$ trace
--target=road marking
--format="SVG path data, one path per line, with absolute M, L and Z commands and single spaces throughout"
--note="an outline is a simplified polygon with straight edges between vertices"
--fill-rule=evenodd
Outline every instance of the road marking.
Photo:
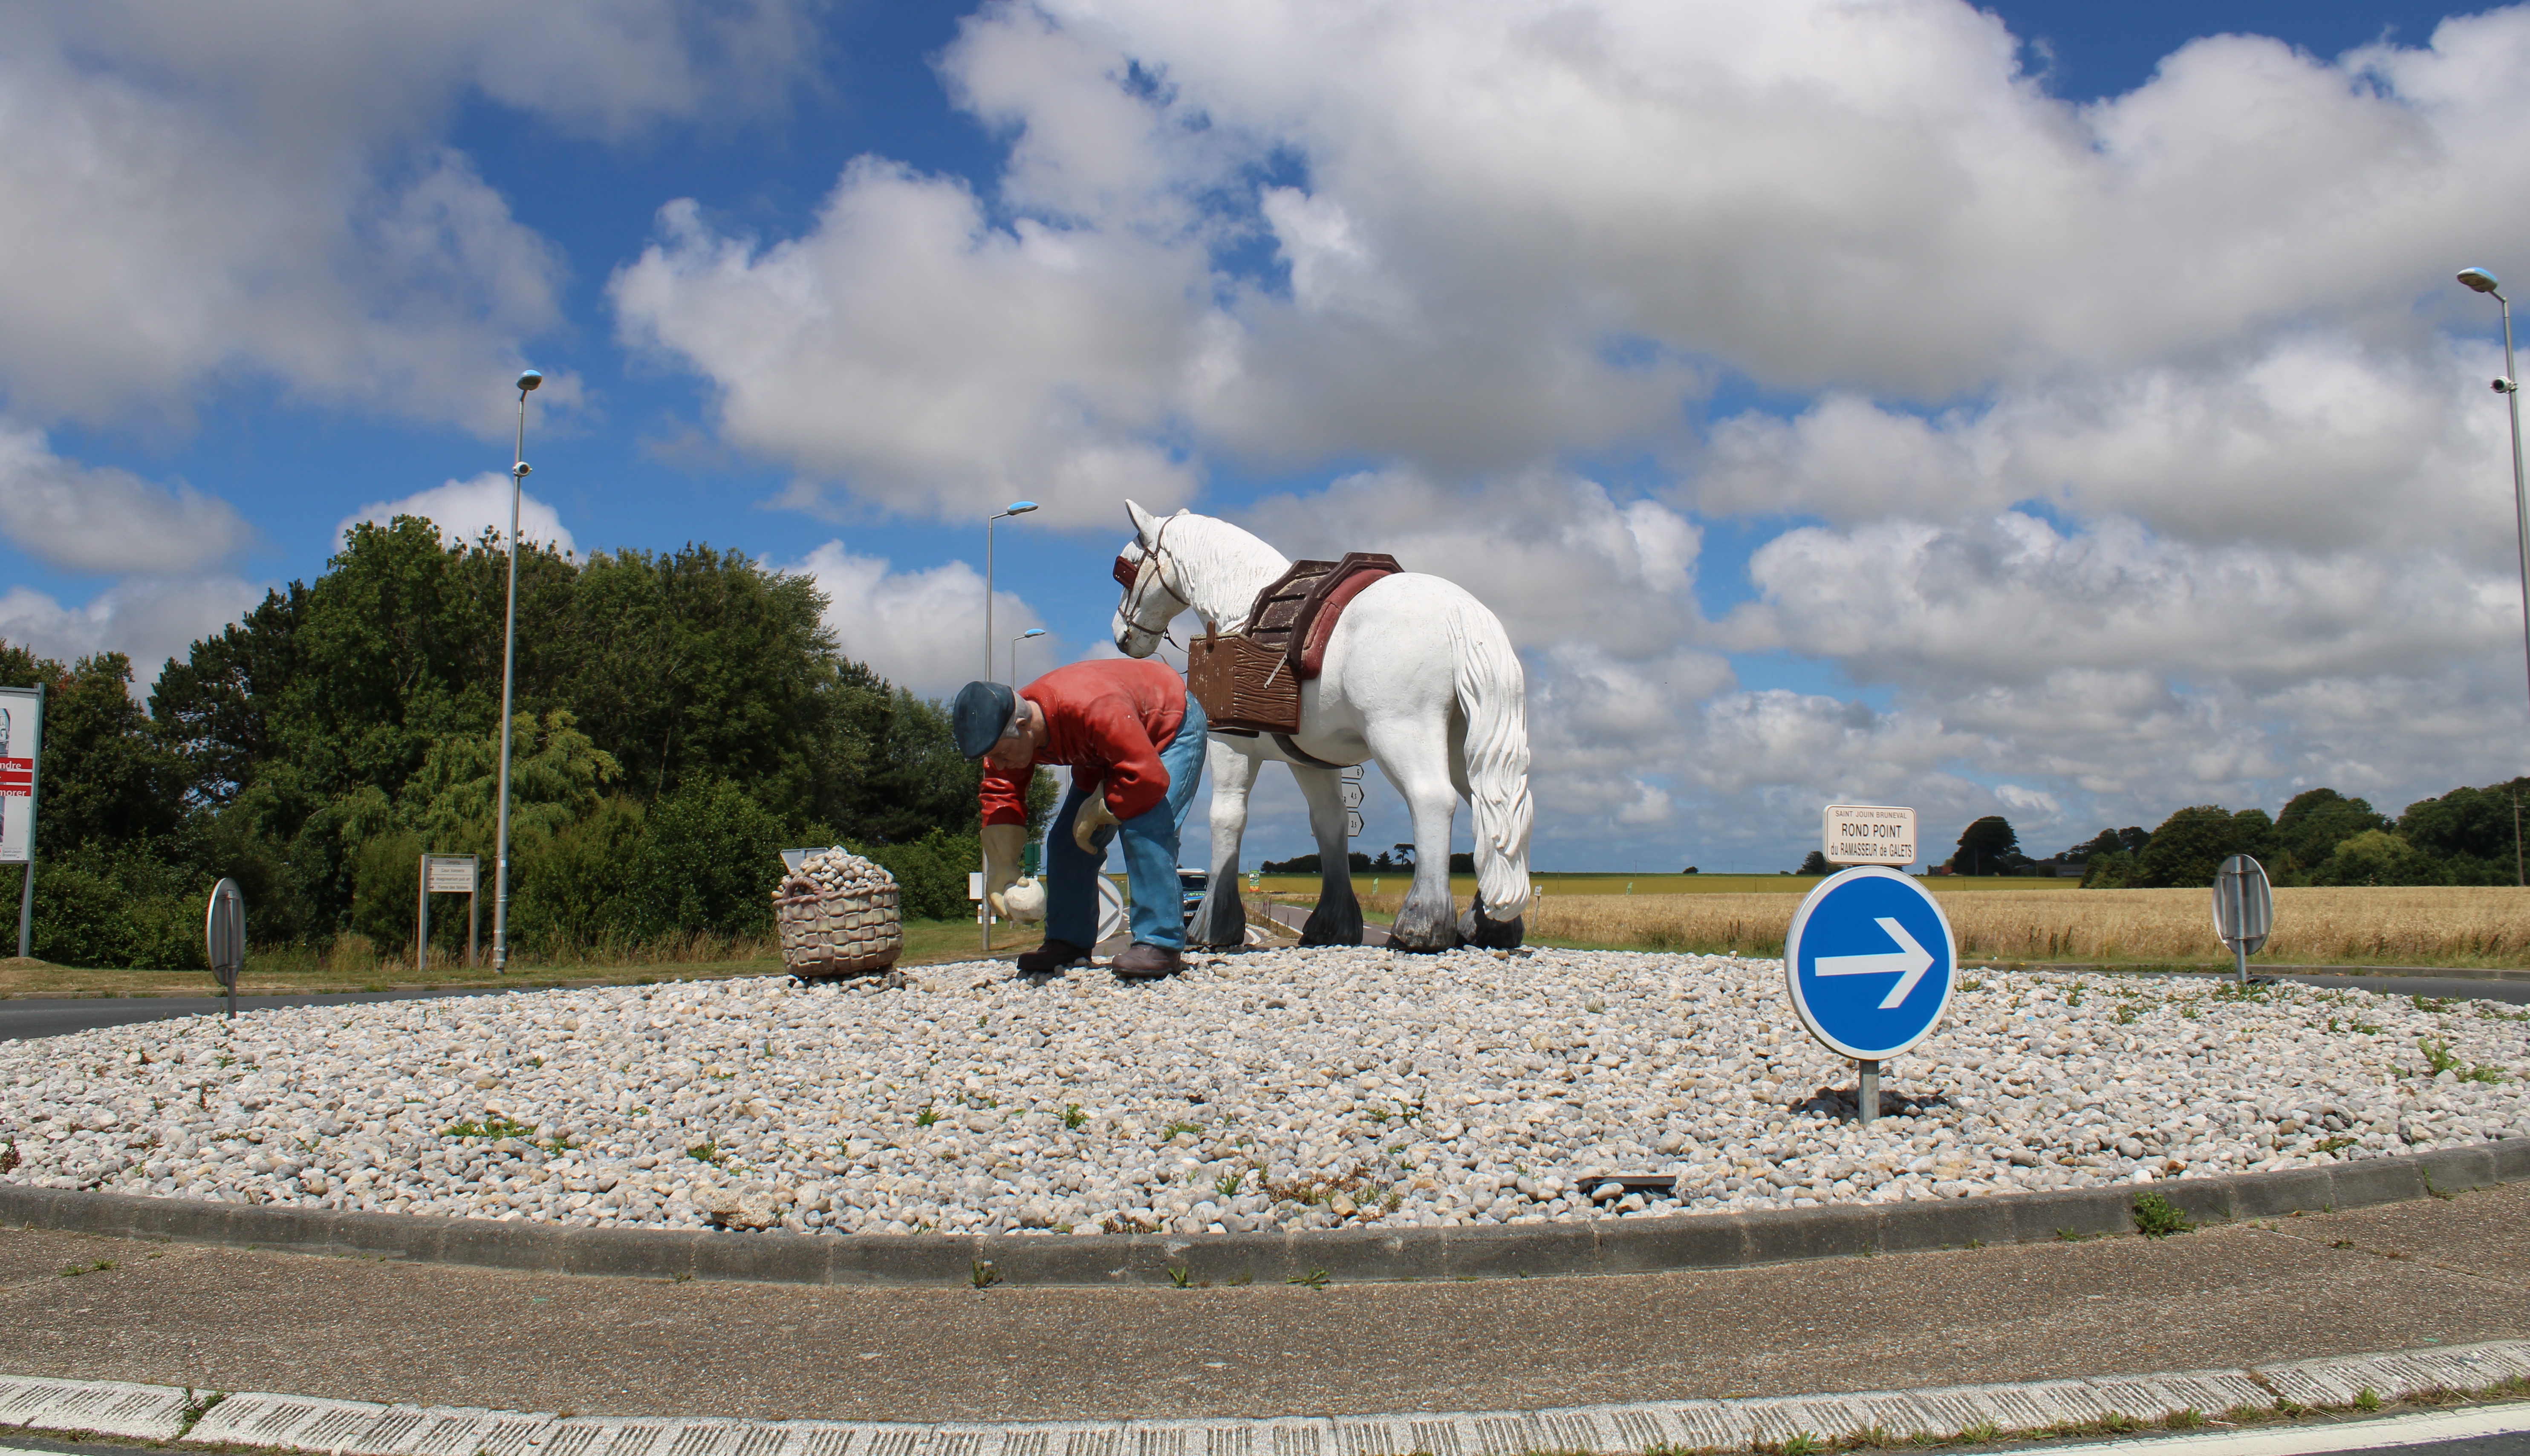
M 2205 1431 L 2181 1435 L 2048 1447 L 2048 1456 L 2140 1456 L 2144 1453 L 2165 1453 L 2169 1456 L 2323 1456 L 2329 1453 L 2410 1446 L 2530 1430 L 2530 1404 L 2519 1404 L 2346 1421 L 2284 1428 Z
M 1817 976 L 1828 977 L 1885 974 L 1900 977 L 1878 1009 L 1893 1009 L 1903 1002 L 1934 963 L 1935 958 L 1914 939 L 1898 920 L 1882 916 L 1875 921 L 1900 948 L 1897 952 L 1816 958 L 1814 965 Z

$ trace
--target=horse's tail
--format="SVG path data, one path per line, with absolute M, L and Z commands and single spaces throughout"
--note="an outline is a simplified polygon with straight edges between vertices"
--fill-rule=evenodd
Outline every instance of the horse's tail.
M 1454 654 L 1455 695 L 1466 721 L 1463 758 L 1472 812 L 1479 895 L 1487 919 L 1507 921 L 1522 913 L 1530 896 L 1527 856 L 1533 821 L 1533 806 L 1527 782 L 1530 754 L 1526 732 L 1524 671 L 1498 618 L 1478 602 L 1467 597 L 1447 614 Z

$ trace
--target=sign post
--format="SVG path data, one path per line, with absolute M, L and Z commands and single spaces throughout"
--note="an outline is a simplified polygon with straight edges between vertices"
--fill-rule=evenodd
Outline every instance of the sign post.
M 1823 812 L 1823 855 L 1832 866 L 1872 864 L 1903 866 L 1916 861 L 1916 815 L 1911 808 L 1831 805 Z
M 246 949 L 246 931 L 243 896 L 233 880 L 224 877 L 213 887 L 206 914 L 206 938 L 209 965 L 218 982 L 226 990 L 228 1019 L 235 1020 L 237 988 Z
M 2260 863 L 2247 855 L 2233 855 L 2225 860 L 2218 870 L 2213 890 L 2213 917 L 2218 935 L 2234 953 L 2238 984 L 2247 985 L 2246 959 L 2262 947 L 2272 930 L 2273 903 L 2270 882 Z
M 17 956 L 24 959 L 31 954 L 31 919 L 34 870 L 34 833 L 39 776 L 44 685 L 39 683 L 31 688 L 0 688 L 0 864 L 17 864 L 23 867 Z
M 478 857 L 473 855 L 450 856 L 422 855 L 420 863 L 414 964 L 416 973 L 426 973 L 429 941 L 429 904 L 432 893 L 464 893 L 468 899 L 468 968 L 476 966 L 478 955 L 478 916 L 477 912 Z
M 1915 879 L 1881 865 L 1851 867 L 1822 882 L 1802 901 L 1787 936 L 1785 960 L 1788 987 L 1794 1011 L 1806 1029 L 1830 1050 L 1858 1062 L 1858 1113 L 1865 1126 L 1878 1116 L 1880 1062 L 1909 1050 L 1937 1027 L 1946 1011 L 1955 978 L 1956 945 L 1941 908 Z

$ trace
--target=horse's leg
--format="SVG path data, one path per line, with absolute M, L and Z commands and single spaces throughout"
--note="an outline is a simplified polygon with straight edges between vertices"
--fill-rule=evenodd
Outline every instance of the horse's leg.
M 1208 746 L 1212 789 L 1211 813 L 1212 852 L 1207 892 L 1187 931 L 1188 944 L 1221 947 L 1244 944 L 1246 918 L 1238 887 L 1239 856 L 1250 792 L 1262 762 L 1260 756 L 1239 746 L 1239 740 L 1214 738 Z
M 1346 808 L 1342 802 L 1339 771 L 1292 764 L 1291 768 L 1308 803 L 1312 827 L 1321 859 L 1322 885 L 1318 902 L 1301 929 L 1300 945 L 1360 945 L 1364 924 L 1350 877 Z
M 1461 939 L 1454 911 L 1449 870 L 1451 831 L 1457 801 L 1450 770 L 1445 721 L 1419 716 L 1374 720 L 1365 732 L 1383 772 L 1405 798 L 1413 823 L 1416 862 L 1412 884 L 1394 924 L 1395 942 L 1410 951 L 1438 951 L 1454 948 Z
M 1511 949 L 1519 947 L 1524 941 L 1524 915 L 1515 915 L 1504 922 L 1488 917 L 1480 884 L 1457 924 L 1463 943 L 1487 949 Z M 1465 767 L 1463 744 L 1463 718 L 1454 712 L 1452 719 L 1449 761 L 1453 786 L 1458 796 L 1474 804 Z M 1475 851 L 1480 857 L 1490 853 L 1490 847 L 1480 841 Z

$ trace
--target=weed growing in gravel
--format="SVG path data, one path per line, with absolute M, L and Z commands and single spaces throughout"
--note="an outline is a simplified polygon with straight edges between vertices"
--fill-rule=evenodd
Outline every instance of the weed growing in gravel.
M 939 1122 L 939 1114 L 934 1106 L 927 1104 L 916 1115 L 915 1122 L 916 1127 L 928 1128 Z
M 100 1260 L 88 1264 L 74 1263 L 63 1269 L 63 1277 L 72 1277 L 90 1272 L 110 1270 L 116 1266 L 113 1260 Z
M 2164 1425 L 2172 1429 L 2192 1429 L 2201 1428 L 2205 1423 L 2204 1415 L 2193 1408 L 2182 1408 L 2170 1414 L 2165 1418 Z
M 1183 1120 L 1172 1120 L 1164 1128 L 1161 1134 L 1161 1141 L 1165 1142 L 1173 1139 L 1181 1134 L 1200 1134 L 1203 1130 L 1202 1124 Z
M 1957 1434 L 1958 1439 L 1972 1443 L 1990 1442 L 1999 1438 L 2002 1432 L 1997 1423 L 1989 1419 L 1962 1428 Z
M 1289 1285 L 1297 1285 L 1315 1289 L 1323 1289 L 1328 1282 L 1330 1275 L 1322 1268 L 1314 1268 L 1306 1274 L 1297 1274 L 1286 1277 L 1285 1283 Z
M 692 1159 L 709 1164 L 718 1165 L 724 1160 L 726 1153 L 713 1142 L 708 1141 L 686 1148 L 686 1154 Z
M 198 1396 L 192 1387 L 186 1386 L 185 1391 L 186 1401 L 178 1433 L 179 1438 L 190 1432 L 208 1412 L 224 1401 L 229 1393 L 220 1391 L 205 1392 Z
M 0 1142 L 0 1173 L 6 1173 L 13 1170 L 19 1165 L 21 1158 L 14 1138 Z
M 1816 1434 L 1805 1429 L 1797 1431 L 1774 1448 L 1778 1456 L 1816 1456 L 1822 1449 L 1822 1442 Z
M 497 1140 L 506 1138 L 532 1139 L 535 1128 L 503 1115 L 477 1121 L 470 1119 L 461 1121 L 443 1130 L 442 1136 L 461 1140 L 481 1139 Z
M 2146 1191 L 2136 1195 L 2133 1205 L 2133 1218 L 2137 1232 L 2147 1237 L 2162 1238 L 2173 1234 L 2193 1231 L 2196 1225 L 2158 1192 Z
M 1063 1114 L 1064 1125 L 1071 1130 L 1076 1130 L 1088 1121 L 1088 1117 L 1078 1104 L 1068 1104 Z
M 1183 1289 L 1191 1287 L 1191 1271 L 1189 1266 L 1176 1265 L 1168 1265 L 1166 1268 L 1172 1283 L 1177 1288 Z
M 1216 1195 L 1224 1199 L 1234 1198 L 1238 1194 L 1244 1175 L 1238 1171 L 1215 1179 L 1214 1187 Z
M 2364 1386 L 2356 1392 L 2352 1403 L 2356 1409 L 2369 1413 L 2378 1411 L 2382 1403 L 2378 1394 L 2372 1387 Z
M 978 1290 L 990 1287 L 1002 1281 L 1002 1275 L 992 1260 L 970 1261 L 970 1283 Z

